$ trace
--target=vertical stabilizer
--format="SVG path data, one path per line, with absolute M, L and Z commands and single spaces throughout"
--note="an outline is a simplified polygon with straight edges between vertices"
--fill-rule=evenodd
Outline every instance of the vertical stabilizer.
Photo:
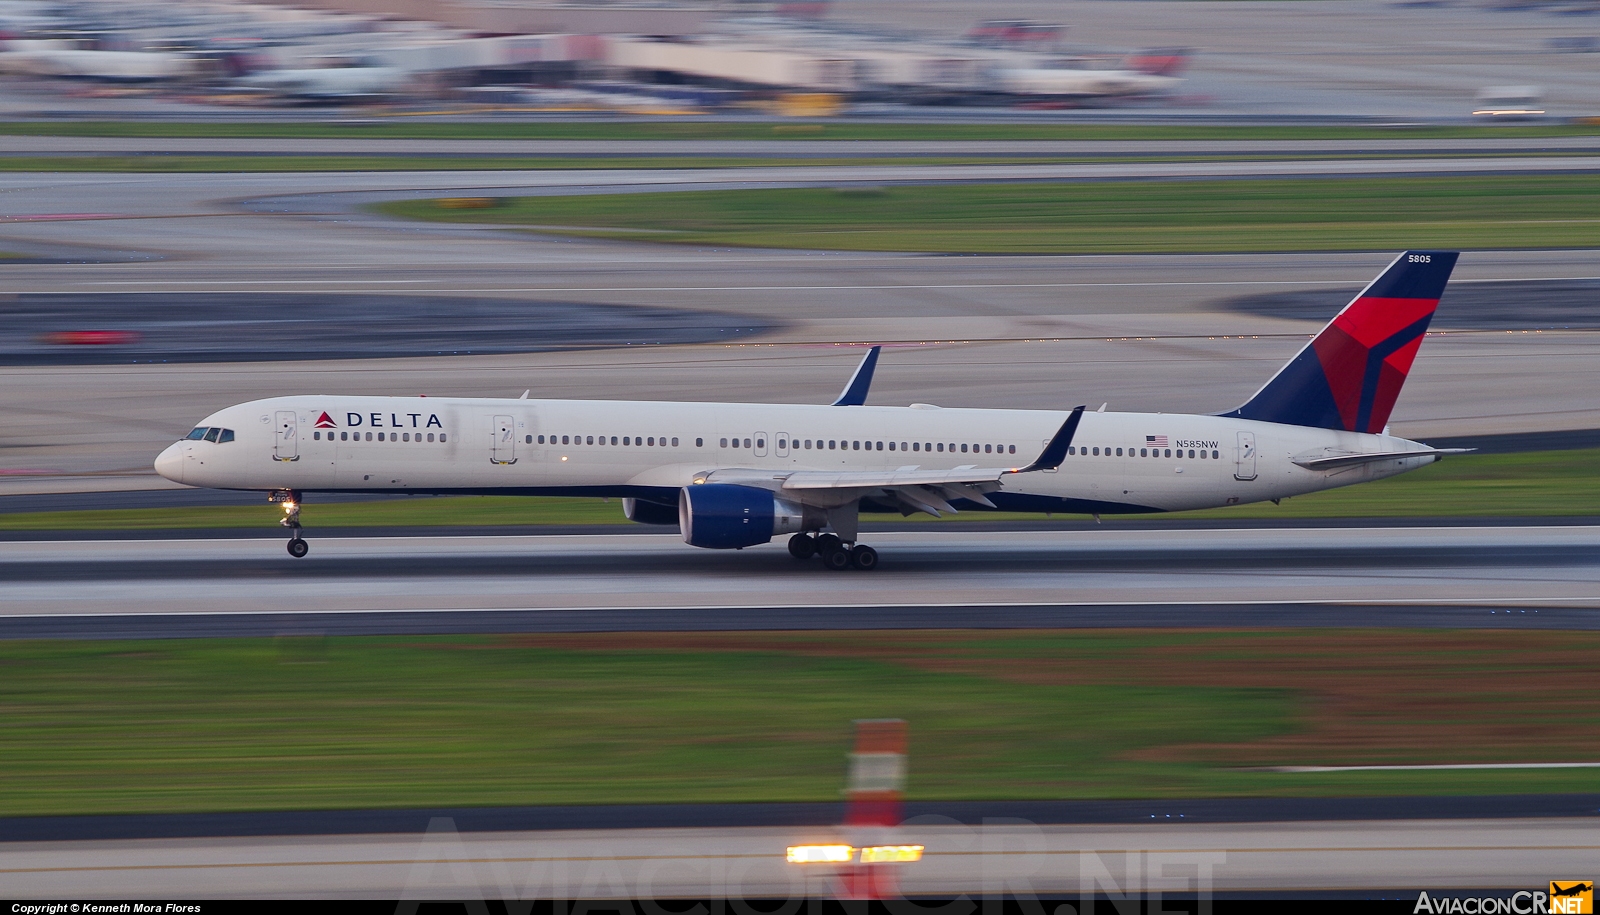
M 1242 407 L 1222 415 L 1260 421 L 1378 434 L 1385 427 L 1460 252 L 1408 251 L 1401 255 Z

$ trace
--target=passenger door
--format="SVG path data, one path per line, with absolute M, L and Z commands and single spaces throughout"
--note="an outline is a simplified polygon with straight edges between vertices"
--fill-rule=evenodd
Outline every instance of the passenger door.
M 767 455 L 767 435 L 763 432 L 756 432 L 755 436 L 753 454 L 758 457 L 762 457 Z
M 491 462 L 498 465 L 509 465 L 516 463 L 516 431 L 513 417 L 505 415 L 498 415 L 493 417 L 491 425 L 492 436 L 491 455 Z
M 780 431 L 776 433 L 775 454 L 780 457 L 788 457 L 790 444 L 788 433 Z
M 276 411 L 276 424 L 274 458 L 279 461 L 298 461 L 298 431 L 297 416 L 294 411 Z
M 1253 432 L 1238 432 L 1237 437 L 1237 445 L 1235 479 L 1241 481 L 1251 481 L 1257 479 L 1256 460 L 1256 439 Z

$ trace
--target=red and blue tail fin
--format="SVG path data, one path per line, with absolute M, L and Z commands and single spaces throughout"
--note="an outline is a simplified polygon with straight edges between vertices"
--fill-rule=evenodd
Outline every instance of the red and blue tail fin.
M 1460 252 L 1409 251 L 1401 255 L 1242 407 L 1223 415 L 1261 421 L 1351 431 L 1377 433 L 1385 427 Z

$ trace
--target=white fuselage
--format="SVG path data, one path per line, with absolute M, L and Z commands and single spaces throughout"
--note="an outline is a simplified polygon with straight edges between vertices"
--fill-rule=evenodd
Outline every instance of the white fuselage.
M 915 407 L 326 396 L 292 396 L 255 401 L 217 411 L 200 424 L 232 430 L 232 441 L 183 440 L 165 450 L 156 464 L 163 476 L 189 485 L 240 490 L 574 494 L 674 497 L 676 490 L 714 473 L 824 471 L 1022 467 L 1034 460 L 1067 418 L 1067 412 Z M 1405 456 L 1325 470 L 1308 469 L 1292 460 L 1317 451 L 1379 453 L 1414 451 L 1425 446 L 1392 437 L 1202 415 L 1086 413 L 1059 470 L 1006 475 L 991 497 L 999 509 L 1114 513 L 1188 510 L 1281 498 L 1387 477 L 1434 462 L 1435 455 Z

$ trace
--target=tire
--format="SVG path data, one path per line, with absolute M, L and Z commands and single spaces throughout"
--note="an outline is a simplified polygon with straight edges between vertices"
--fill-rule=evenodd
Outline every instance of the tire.
M 302 558 L 307 555 L 309 548 L 309 544 L 304 539 L 296 538 L 288 541 L 287 548 L 290 555 L 296 558 Z
M 823 552 L 822 557 L 824 567 L 831 570 L 838 571 L 846 570 L 851 567 L 851 551 L 841 547 Z
M 880 562 L 876 550 L 869 546 L 862 544 L 858 544 L 850 552 L 850 562 L 857 570 L 870 571 L 876 568 Z
M 842 547 L 842 542 L 838 536 L 834 534 L 820 534 L 815 539 L 815 548 L 818 553 L 825 553 L 834 549 L 838 549 Z
M 793 535 L 788 542 L 788 550 L 796 560 L 808 560 L 817 553 L 817 547 L 815 539 L 803 533 Z

